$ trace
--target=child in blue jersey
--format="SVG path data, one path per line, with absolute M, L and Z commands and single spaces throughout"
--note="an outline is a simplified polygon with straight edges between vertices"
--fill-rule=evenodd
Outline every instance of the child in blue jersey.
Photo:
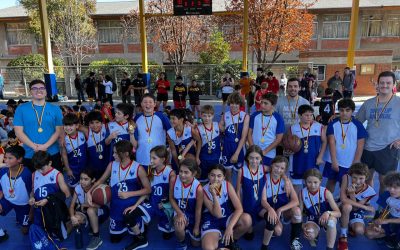
M 105 205 L 100 207 L 95 204 L 91 207 L 87 202 L 86 197 L 88 192 L 96 181 L 95 177 L 95 173 L 94 169 L 90 168 L 86 168 L 81 171 L 79 184 L 74 188 L 74 191 L 69 209 L 70 218 L 73 226 L 78 227 L 82 225 L 86 225 L 86 227 L 89 223 L 93 234 L 88 245 L 86 249 L 89 250 L 94 250 L 98 248 L 103 242 L 99 234 L 99 225 L 107 219 L 109 215 L 109 209 L 107 205 Z
M 331 192 L 324 187 L 321 186 L 322 176 L 318 169 L 313 168 L 307 170 L 304 175 L 304 180 L 307 186 L 300 191 L 300 202 L 299 207 L 306 215 L 306 221 L 303 225 L 303 234 L 306 239 L 309 240 L 312 246 L 316 246 L 316 242 L 320 231 L 320 226 L 324 227 L 326 230 L 327 245 L 326 250 L 333 250 L 336 239 L 337 230 L 336 228 L 337 220 L 341 215 L 340 211 L 335 201 Z
M 64 139 L 63 145 L 61 148 L 61 154 L 67 176 L 67 184 L 71 187 L 75 187 L 78 183 L 80 178 L 80 174 L 83 169 L 86 168 L 87 158 L 87 152 L 86 154 L 87 147 L 86 138 L 83 132 L 78 131 L 79 125 L 79 119 L 77 115 L 73 113 L 69 113 L 64 116 L 63 121 L 65 134 Z
M 369 176 L 369 170 L 367 165 L 362 163 L 356 163 L 351 165 L 347 174 L 343 175 L 340 189 L 341 211 L 342 216 L 341 219 L 341 230 L 338 246 L 338 250 L 343 250 L 348 249 L 347 234 L 349 226 L 354 235 L 364 235 L 365 231 L 365 224 L 364 217 L 367 212 L 375 214 L 375 209 L 369 202 L 376 194 L 375 190 L 365 182 Z
M 109 161 L 113 161 L 114 159 L 112 150 L 117 142 L 121 140 L 125 140 L 130 141 L 134 144 L 133 134 L 135 129 L 135 125 L 133 121 L 131 121 L 134 110 L 134 107 L 130 104 L 124 103 L 120 103 L 116 106 L 115 113 L 115 120 L 108 123 L 108 128 L 106 136 L 105 143 L 110 149 L 108 159 Z
M 301 105 L 298 110 L 298 114 L 300 118 L 300 122 L 292 125 L 287 133 L 298 136 L 302 142 L 302 148 L 296 153 L 289 156 L 290 165 L 290 175 L 295 189 L 297 193 L 303 188 L 303 175 L 306 170 L 313 168 L 318 168 L 323 162 L 323 156 L 327 145 L 325 128 L 322 124 L 315 122 L 313 117 L 314 111 L 310 105 Z
M 195 148 L 194 146 L 195 142 L 192 136 L 192 126 L 186 124 L 185 122 L 186 114 L 185 110 L 181 109 L 175 109 L 170 112 L 170 120 L 172 127 L 167 132 L 167 139 L 171 153 L 172 157 L 171 164 L 173 169 L 177 171 L 178 167 L 179 161 L 183 160 L 187 154 L 195 155 Z
M 199 181 L 195 177 L 200 171 L 194 159 L 189 158 L 182 161 L 179 168 L 179 175 L 174 178 L 171 178 L 169 194 L 169 200 L 174 210 L 174 223 L 175 233 L 177 240 L 176 250 L 187 250 L 187 245 L 185 239 L 186 231 L 191 236 L 191 244 L 194 246 L 200 246 L 200 229 L 201 217 L 203 202 L 203 189 Z
M 167 206 L 169 201 L 169 190 L 170 180 L 176 177 L 175 172 L 166 164 L 168 159 L 169 152 L 165 146 L 156 146 L 151 150 L 150 154 L 151 160 L 151 164 L 149 167 L 149 178 L 151 186 L 152 192 L 150 195 L 148 203 L 143 204 L 144 211 L 145 217 L 145 222 L 148 223 L 157 216 L 159 218 L 158 229 L 163 232 L 163 239 L 170 239 L 174 230 L 172 222 L 172 216 L 168 217 L 164 209 L 170 209 L 164 206 Z
M 276 148 L 280 143 L 282 139 L 285 128 L 283 119 L 280 114 L 274 111 L 274 106 L 276 105 L 278 97 L 272 93 L 268 93 L 261 96 L 261 111 L 255 113 L 251 116 L 249 126 L 248 136 L 248 140 L 250 145 L 258 145 L 262 149 L 263 157 L 263 164 L 269 166 L 270 166 L 272 160 L 276 155 Z
M 21 230 L 23 234 L 27 234 L 29 227 L 29 216 L 30 206 L 28 203 L 30 194 L 32 190 L 32 175 L 28 168 L 25 168 L 22 163 L 25 153 L 23 147 L 17 145 L 9 147 L 5 151 L 5 163 L 6 167 L 0 169 L 0 216 L 6 216 L 11 210 L 15 210 L 17 223 L 21 226 Z M 0 243 L 8 238 L 8 235 L 6 231 L 0 228 Z
M 328 146 L 324 155 L 325 165 L 323 173 L 324 177 L 328 178 L 327 187 L 333 193 L 337 182 L 341 183 L 342 176 L 346 174 L 352 164 L 356 162 L 360 162 L 365 142 L 367 136 L 367 132 L 362 123 L 355 119 L 352 115 L 355 109 L 355 104 L 353 100 L 349 99 L 343 99 L 338 102 L 338 106 L 340 117 L 329 123 L 326 132 L 328 142 Z
M 102 176 L 109 162 L 109 148 L 105 142 L 107 130 L 105 125 L 102 122 L 102 117 L 101 112 L 97 111 L 92 111 L 86 115 L 86 120 L 88 123 L 89 127 L 86 131 L 87 138 L 88 160 L 89 165 L 94 169 L 95 173 L 95 178 L 98 179 Z
M 400 249 L 400 173 L 396 172 L 389 172 L 385 177 L 383 181 L 386 188 L 390 195 L 386 200 L 385 208 L 380 214 L 367 228 L 366 232 L 366 236 L 371 239 L 385 238 L 386 244 L 389 248 L 393 248 Z
M 245 145 L 248 132 L 249 124 L 249 117 L 244 111 L 240 111 L 240 106 L 245 105 L 243 100 L 238 92 L 234 92 L 228 96 L 227 101 L 230 110 L 222 115 L 219 125 L 222 134 L 224 133 L 223 147 L 222 158 L 222 162 L 227 171 L 226 172 L 226 179 L 230 182 L 232 175 L 232 169 L 237 170 L 242 167 L 244 160 L 244 145 Z
M 211 166 L 219 163 L 221 156 L 221 143 L 220 128 L 218 123 L 213 121 L 214 115 L 214 110 L 213 106 L 209 105 L 204 105 L 201 110 L 202 123 L 197 128 L 198 132 L 194 134 L 194 136 L 197 142 L 196 153 L 196 160 L 200 167 L 201 171 L 201 175 L 199 179 L 200 182 L 206 182 L 207 180 L 209 169 Z
M 290 241 L 292 250 L 298 250 L 302 248 L 299 238 L 300 238 L 302 222 L 302 213 L 299 207 L 298 208 L 299 202 L 298 197 L 291 183 L 285 176 L 285 174 L 288 168 L 288 161 L 286 157 L 280 156 L 276 156 L 271 163 L 271 171 L 266 174 L 266 183 L 263 189 L 261 202 L 262 206 L 266 211 L 264 215 L 264 219 L 266 223 L 264 231 L 263 241 L 261 249 L 263 250 L 267 250 L 273 234 L 277 236 L 282 236 L 283 226 L 280 220 L 282 216 L 287 221 L 291 220 L 291 234 Z M 288 189 L 284 187 L 288 185 Z
M 44 151 L 38 151 L 33 154 L 32 160 L 32 164 L 36 170 L 33 174 L 32 179 L 33 183 L 33 187 L 32 191 L 30 195 L 29 204 L 34 207 L 34 224 L 43 227 L 44 225 L 43 223 L 44 219 L 42 216 L 41 208 L 45 206 L 51 200 L 53 203 L 56 199 L 57 201 L 64 200 L 70 197 L 70 192 L 68 187 L 64 180 L 63 174 L 51 166 L 52 163 L 50 155 Z
M 210 171 L 208 175 L 209 183 L 203 187 L 204 193 L 204 200 L 205 210 L 203 214 L 203 223 L 201 231 L 202 245 L 202 250 L 211 250 L 218 249 L 218 243 L 222 236 L 222 243 L 230 249 L 241 249 L 237 244 L 237 240 L 251 227 L 251 218 L 248 213 L 243 213 L 243 208 L 232 184 L 224 179 L 226 170 L 223 165 L 217 164 L 210 168 Z
M 87 193 L 87 200 L 89 205 L 93 206 L 91 193 L 98 185 L 102 184 L 110 178 L 109 183 L 111 190 L 110 215 L 110 226 L 109 224 L 110 240 L 113 244 L 121 241 L 126 231 L 134 235 L 134 241 L 124 248 L 131 250 L 145 247 L 149 244 L 146 237 L 142 232 L 143 220 L 141 216 L 144 216 L 144 208 L 142 208 L 142 196 L 146 196 L 151 193 L 151 187 L 145 170 L 139 163 L 134 160 L 133 150 L 133 146 L 128 140 L 120 140 L 114 145 L 113 152 L 114 161 L 110 162 L 106 170 L 102 176 L 92 187 Z

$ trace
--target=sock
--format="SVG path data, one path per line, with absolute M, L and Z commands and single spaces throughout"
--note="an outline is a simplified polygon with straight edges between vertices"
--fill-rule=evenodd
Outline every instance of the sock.
M 341 233 L 341 236 L 343 236 L 347 237 L 348 229 L 349 228 L 342 228 L 340 229 Z
M 326 250 L 333 250 L 333 248 L 326 247 Z
M 0 229 L 0 236 L 4 236 L 5 234 L 4 230 L 1 228 Z
M 291 241 L 292 243 L 295 238 L 300 238 L 300 236 L 302 228 L 302 223 L 292 223 L 291 226 Z
M 262 245 L 261 249 L 264 250 L 268 250 L 268 245 L 262 244 Z
M 95 237 L 99 237 L 99 232 L 95 233 L 93 233 L 94 238 Z

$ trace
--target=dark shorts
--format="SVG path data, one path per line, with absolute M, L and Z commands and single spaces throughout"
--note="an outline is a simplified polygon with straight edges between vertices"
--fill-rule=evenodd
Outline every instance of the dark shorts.
M 141 102 L 142 96 L 134 96 L 135 105 L 140 107 L 141 106 Z
M 385 148 L 377 151 L 372 151 L 364 150 L 361 158 L 361 162 L 367 164 L 370 169 L 374 169 L 377 172 L 382 175 L 386 175 L 388 172 L 396 170 L 398 165 L 399 159 L 399 150 L 395 148 L 390 148 L 390 145 Z
M 339 172 L 337 172 L 332 169 L 332 165 L 330 162 L 326 162 L 324 168 L 323 173 L 323 177 L 329 178 L 327 179 L 330 180 L 334 180 L 340 183 L 341 183 L 343 175 L 347 174 L 349 168 L 346 168 L 339 166 Z
M 168 101 L 168 94 L 164 94 L 158 93 L 157 96 L 157 101 L 161 102 L 162 101 Z
M 191 100 L 189 101 L 190 105 L 194 106 L 199 105 L 200 105 L 200 100 Z
M 228 96 L 232 93 L 222 93 L 222 98 L 223 102 L 226 102 L 228 98 Z

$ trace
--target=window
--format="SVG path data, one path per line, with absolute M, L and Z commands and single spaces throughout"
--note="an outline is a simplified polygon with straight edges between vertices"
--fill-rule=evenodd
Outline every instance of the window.
M 30 45 L 31 43 L 31 36 L 27 31 L 27 24 L 25 23 L 8 23 L 6 26 L 7 37 L 7 41 L 8 45 Z
M 316 80 L 319 81 L 323 81 L 325 80 L 326 66 L 327 65 L 313 65 L 313 72 L 314 72 L 316 76 Z
M 387 36 L 400 36 L 400 15 L 389 15 L 387 22 Z
M 139 29 L 136 25 L 135 27 L 129 27 L 127 30 L 127 42 L 130 43 L 137 44 L 135 43 L 140 43 L 140 34 Z
M 363 64 L 362 63 L 361 68 L 360 74 L 363 75 L 372 75 L 374 74 L 375 64 Z
M 222 26 L 222 30 L 221 30 L 225 39 L 226 40 L 230 40 L 230 38 L 234 38 L 239 39 L 237 38 L 241 39 L 242 33 L 242 28 L 240 25 L 234 24 L 225 24 Z
M 315 21 L 313 23 L 313 32 L 312 39 L 315 40 L 318 38 L 318 23 L 319 22 Z
M 122 43 L 122 27 L 120 21 L 116 20 L 101 20 L 97 22 L 98 30 L 98 42 L 102 44 Z
M 347 38 L 349 37 L 350 19 L 350 15 L 325 15 L 323 20 L 323 38 L 330 39 L 336 39 Z
M 362 18 L 362 27 L 361 31 L 362 37 L 376 37 L 381 36 L 382 19 L 381 16 L 365 16 L 363 17 Z

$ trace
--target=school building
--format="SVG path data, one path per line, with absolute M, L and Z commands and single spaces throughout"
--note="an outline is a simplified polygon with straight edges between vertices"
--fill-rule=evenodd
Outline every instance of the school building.
M 377 79 L 379 72 L 392 69 L 400 65 L 400 0 L 360 0 L 360 7 L 358 29 L 356 41 L 356 54 L 355 61 L 358 86 L 355 92 L 358 95 L 370 95 L 375 93 L 374 83 Z M 278 63 L 298 63 L 311 62 L 319 82 L 324 85 L 337 69 L 343 74 L 343 70 L 346 65 L 352 0 L 319 0 L 308 10 L 316 16 L 313 24 L 314 32 L 312 40 L 307 50 L 294 52 L 280 57 Z M 120 20 L 122 16 L 128 14 L 130 10 L 138 8 L 138 1 L 130 2 L 109 2 L 97 3 L 96 12 L 92 16 L 97 28 L 97 47 L 93 55 L 85 62 L 106 58 L 126 58 L 132 63 L 141 63 L 140 43 L 138 26 L 131 28 L 130 36 L 126 38 L 122 35 L 123 29 Z M 20 55 L 42 52 L 40 41 L 30 34 L 26 32 L 28 19 L 27 14 L 22 6 L 0 9 L 0 67 L 4 67 L 12 59 Z M 163 64 L 168 64 L 166 58 L 158 47 L 148 39 L 148 59 Z M 231 54 L 233 58 L 241 59 L 241 46 L 234 45 Z M 213 2 L 213 11 L 223 11 L 223 0 Z M 233 27 L 227 24 L 220 28 L 224 32 L 230 32 L 234 29 L 240 31 L 240 27 Z M 194 55 L 190 55 L 187 59 L 187 63 L 196 63 L 198 58 Z M 249 55 L 250 61 L 253 56 Z

